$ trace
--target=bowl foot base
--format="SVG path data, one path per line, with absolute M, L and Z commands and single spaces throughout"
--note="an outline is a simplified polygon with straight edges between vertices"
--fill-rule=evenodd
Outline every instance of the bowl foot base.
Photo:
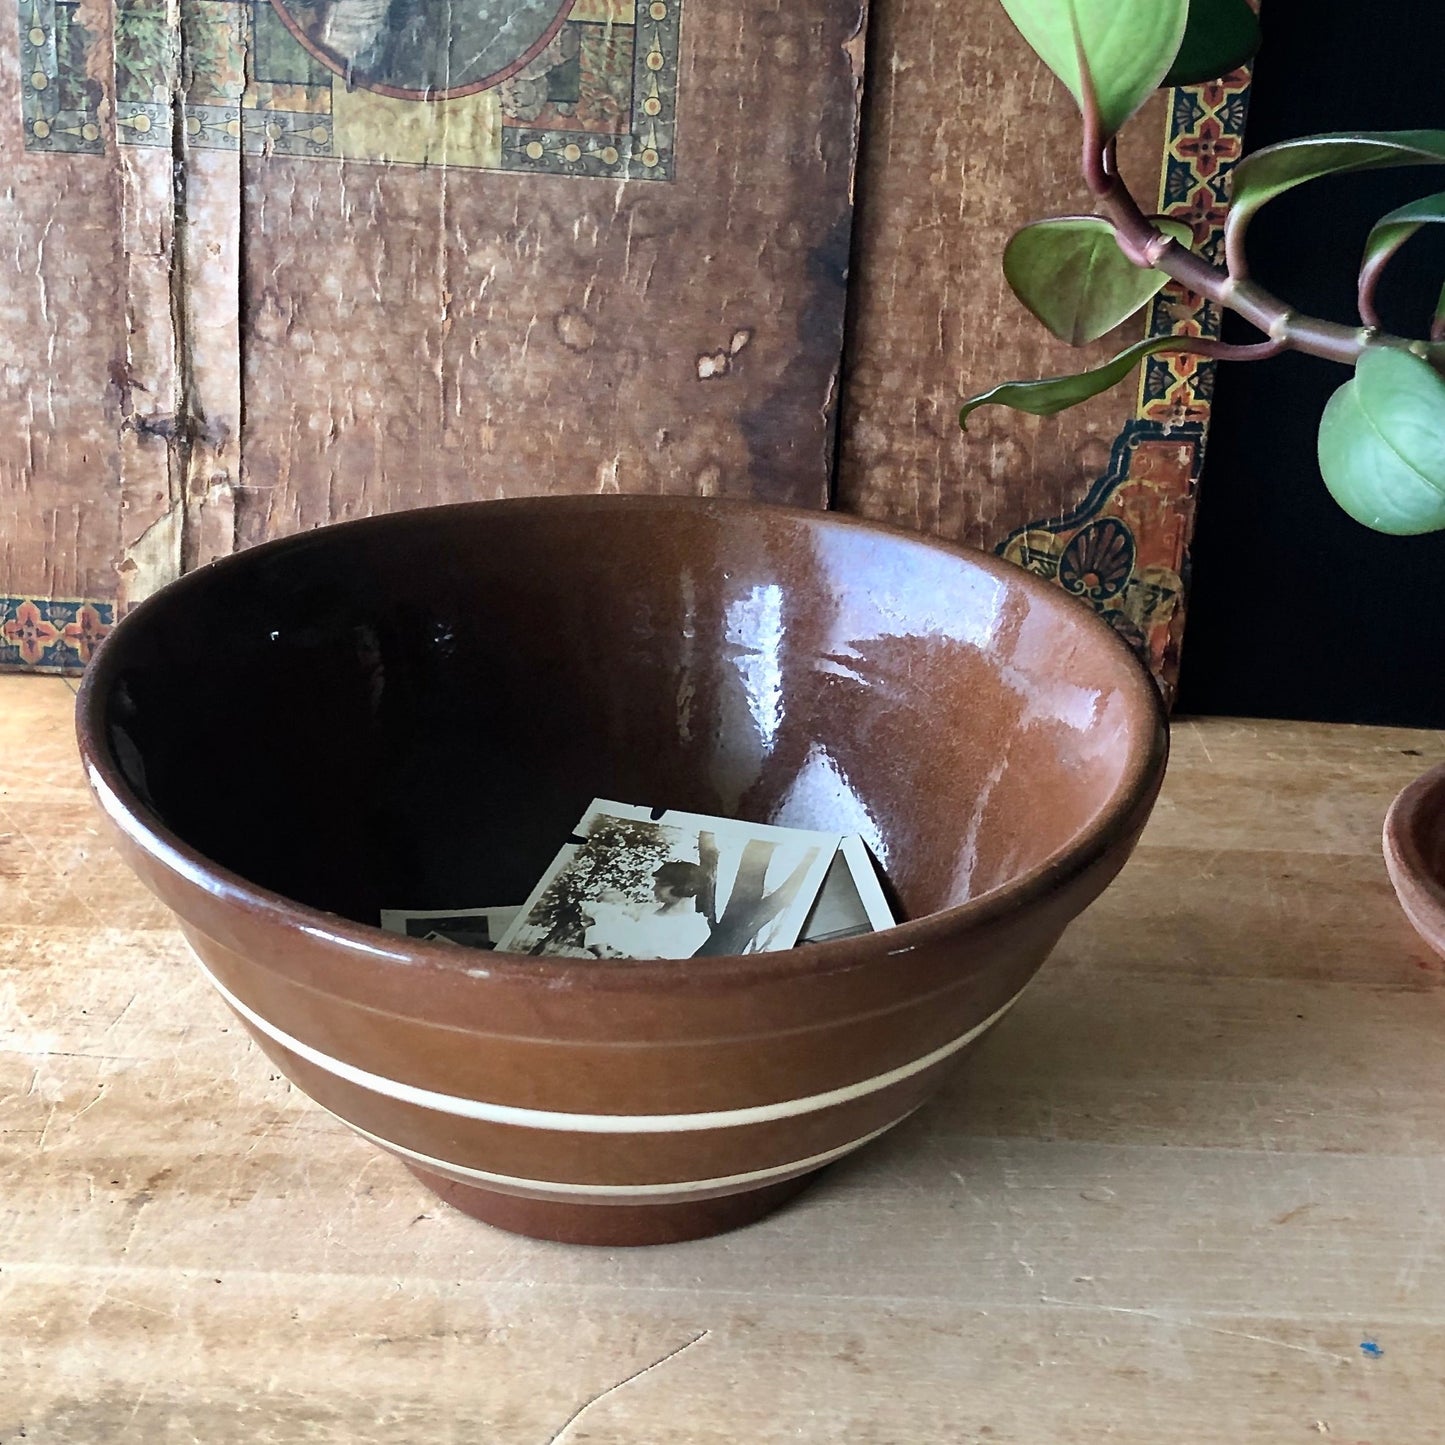
M 510 1232 L 563 1243 L 611 1246 L 633 1246 L 675 1243 L 711 1236 L 756 1222 L 799 1193 L 815 1176 L 810 1173 L 746 1192 L 710 1199 L 658 1204 L 617 1205 L 555 1202 L 518 1197 L 455 1181 L 408 1163 L 413 1173 L 446 1203 L 483 1222 Z

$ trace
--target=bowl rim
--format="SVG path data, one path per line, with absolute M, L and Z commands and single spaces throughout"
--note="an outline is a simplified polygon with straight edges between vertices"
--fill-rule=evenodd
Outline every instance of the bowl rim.
M 850 970 L 878 960 L 877 938 L 888 938 L 887 958 L 909 954 L 970 928 L 975 930 L 1060 890 L 1090 870 L 1119 838 L 1144 821 L 1162 780 L 1170 746 L 1163 701 L 1154 680 L 1119 634 L 1090 607 L 1025 569 L 989 552 L 847 514 L 746 499 L 644 494 L 563 494 L 478 500 L 397 511 L 328 525 L 255 545 L 182 575 L 136 605 L 101 643 L 82 677 L 76 699 L 76 734 L 87 779 L 102 811 L 136 848 L 226 907 L 267 916 L 289 928 L 376 964 L 428 968 L 449 976 L 505 980 L 546 990 L 579 981 L 625 991 L 807 977 Z M 954 557 L 1026 592 L 1044 606 L 1066 613 L 1119 656 L 1120 685 L 1147 721 L 1131 733 L 1119 781 L 1102 806 L 1075 836 L 1027 870 L 960 904 L 857 937 L 754 954 L 660 960 L 558 958 L 462 949 L 445 943 L 408 938 L 402 950 L 393 934 L 262 887 L 207 858 L 173 832 L 129 785 L 103 736 L 106 705 L 121 649 L 112 642 L 208 581 L 217 571 L 241 570 L 282 552 L 302 550 L 335 533 L 424 525 L 459 508 L 518 511 L 555 510 L 755 512 L 802 523 L 858 530 Z M 272 958 L 270 966 L 289 973 L 282 958 Z
M 1445 883 L 1427 867 L 1419 839 L 1419 829 L 1426 804 L 1438 795 L 1442 797 L 1442 813 L 1445 813 L 1445 762 L 1441 762 L 1421 773 L 1401 790 L 1392 801 L 1386 814 L 1383 827 L 1383 851 L 1387 868 L 1401 905 L 1418 931 L 1424 931 L 1414 915 L 1428 913 L 1427 927 L 1445 938 Z

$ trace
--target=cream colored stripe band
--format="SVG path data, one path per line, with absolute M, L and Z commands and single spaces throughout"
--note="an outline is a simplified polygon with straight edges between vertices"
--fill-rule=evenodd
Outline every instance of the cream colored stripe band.
M 872 1095 L 918 1074 L 952 1056 L 992 1026 L 1019 999 L 1017 994 L 975 1027 L 924 1056 L 871 1078 L 815 1095 L 730 1110 L 660 1115 L 585 1114 L 526 1108 L 440 1093 L 374 1074 L 323 1053 L 277 1027 L 242 1002 L 221 983 L 197 954 L 196 961 L 218 992 L 237 1013 L 284 1048 L 337 1077 L 394 1100 L 454 1116 L 517 1127 L 568 1132 L 615 1134 L 667 1133 L 750 1126 L 817 1112 Z
M 647 1200 L 675 1198 L 706 1191 L 719 1191 L 778 1180 L 820 1168 L 871 1142 L 909 1117 L 915 1110 L 848 1143 L 807 1158 L 754 1171 L 708 1179 L 640 1185 L 610 1185 L 526 1179 L 486 1171 L 437 1159 L 380 1137 L 328 1110 L 341 1122 L 368 1141 L 411 1162 L 459 1182 L 484 1186 L 501 1186 L 567 1196 L 584 1196 L 590 1199 Z

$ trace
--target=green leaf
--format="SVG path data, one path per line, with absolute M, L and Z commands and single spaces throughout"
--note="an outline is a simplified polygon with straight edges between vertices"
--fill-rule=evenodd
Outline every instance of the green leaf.
M 1418 130 L 1369 133 L 1333 133 L 1295 139 L 1264 148 L 1243 159 L 1232 173 L 1232 218 L 1251 214 L 1268 201 L 1302 183 L 1336 173 L 1417 164 L 1445 163 L 1445 130 Z
M 1166 284 L 1169 278 L 1159 270 L 1134 265 L 1120 250 L 1110 223 L 1098 217 L 1078 216 L 1042 221 L 1025 226 L 1008 241 L 1003 257 L 1004 274 L 1015 295 L 1056 336 L 1075 347 L 1097 339 L 1134 314 Z M 1192 240 L 1192 231 L 1186 224 L 1167 218 L 1154 218 L 1155 226 L 1187 246 Z
M 1445 529 L 1445 379 L 1420 357 L 1396 348 L 1372 347 L 1363 352 L 1353 377 L 1332 396 L 1322 416 L 1318 439 L 1319 464 L 1328 490 L 1347 513 L 1373 530 L 1398 535 L 1412 535 Z
M 1092 82 L 1105 139 L 1113 135 L 1161 83 L 1180 48 L 1188 15 L 1188 0 L 1001 0 L 1003 7 L 1026 40 L 1073 95 L 1083 111 L 1086 107 L 1086 81 Z M 1087 68 L 1087 77 L 1080 70 L 1080 52 Z
M 1402 245 L 1423 226 L 1430 223 L 1445 223 L 1445 191 L 1398 208 L 1380 219 L 1372 229 L 1367 239 L 1361 270 L 1362 276 L 1379 270 Z
M 1034 415 L 1049 416 L 1074 406 L 1116 385 L 1132 372 L 1141 359 L 1158 352 L 1178 348 L 1179 338 L 1167 336 L 1146 339 L 1130 347 L 1099 367 L 1081 373 L 1029 381 L 1015 381 L 1004 383 L 966 400 L 960 410 L 960 426 L 966 431 L 968 416 L 979 407 L 998 403 Z
M 1183 42 L 1163 83 L 1170 86 L 1194 84 L 1217 79 L 1231 72 L 1251 59 L 1259 48 L 1261 33 L 1258 17 L 1246 0 L 1191 0 Z

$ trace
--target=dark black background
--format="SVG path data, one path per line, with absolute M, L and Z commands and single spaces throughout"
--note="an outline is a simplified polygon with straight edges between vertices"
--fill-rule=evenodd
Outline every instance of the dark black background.
M 1322 406 L 1350 372 L 1326 361 L 1290 354 L 1265 363 L 1221 365 L 1201 489 L 1178 711 L 1445 727 L 1445 535 L 1392 539 L 1366 530 L 1335 507 L 1319 478 L 1314 441 Z M 1261 14 L 1266 39 L 1256 64 L 1245 150 L 1299 135 L 1328 130 L 1445 127 L 1445 2 L 1428 0 L 1265 0 Z M 1256 278 L 1300 309 L 1346 322 L 1355 322 L 1355 274 L 1366 234 L 1379 215 L 1417 196 L 1445 190 L 1445 167 L 1425 167 L 1316 181 L 1270 203 L 1251 226 L 1249 252 Z M 1419 232 L 1392 263 L 1378 292 L 1384 325 L 1405 335 L 1424 336 L 1445 276 L 1445 225 Z M 1249 327 L 1229 318 L 1226 339 L 1258 340 Z

